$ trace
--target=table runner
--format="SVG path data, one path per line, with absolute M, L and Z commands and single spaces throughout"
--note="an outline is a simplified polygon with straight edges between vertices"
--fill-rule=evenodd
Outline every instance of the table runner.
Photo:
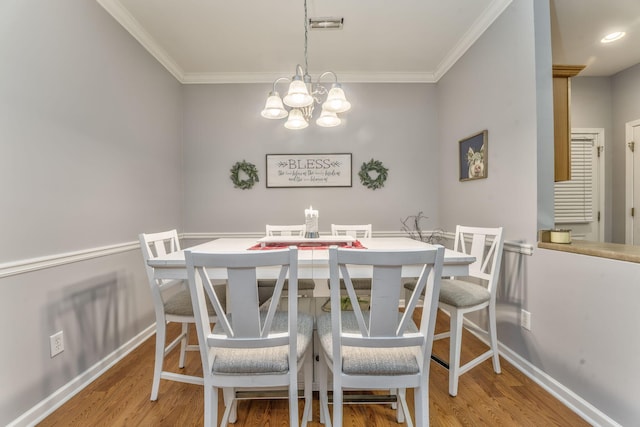
M 261 243 L 255 245 L 248 248 L 248 250 L 259 250 L 282 249 L 291 246 L 295 246 L 302 250 L 312 249 L 321 250 L 328 250 L 330 246 L 337 246 L 342 248 L 367 249 L 357 239 L 349 244 L 345 242 L 335 243 L 318 242 L 290 243 L 269 243 L 263 246 Z

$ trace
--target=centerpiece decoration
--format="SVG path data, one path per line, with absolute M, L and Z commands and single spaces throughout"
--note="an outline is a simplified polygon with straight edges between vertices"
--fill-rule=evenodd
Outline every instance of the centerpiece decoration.
M 305 234 L 305 238 L 319 238 L 318 225 L 318 210 L 314 210 L 310 205 L 309 209 L 305 209 L 305 225 L 306 229 Z
M 402 231 L 408 234 L 410 238 L 416 240 L 432 244 L 440 244 L 444 237 L 444 230 L 438 229 L 431 231 L 423 231 L 420 221 L 428 219 L 421 210 L 417 215 L 411 215 L 401 220 L 402 224 Z

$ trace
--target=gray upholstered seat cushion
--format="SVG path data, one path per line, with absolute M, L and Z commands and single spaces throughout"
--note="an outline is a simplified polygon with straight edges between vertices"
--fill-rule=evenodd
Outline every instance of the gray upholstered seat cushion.
M 461 308 L 473 306 L 490 300 L 490 292 L 483 286 L 462 280 L 454 279 L 442 279 L 439 301 L 452 306 Z M 414 290 L 417 282 L 414 280 L 406 283 L 404 287 L 410 290 Z
M 352 278 L 351 281 L 355 290 L 371 290 L 371 279 L 363 278 Z M 340 288 L 342 289 L 346 289 L 344 282 L 344 279 L 340 279 Z
M 188 289 L 181 289 L 178 293 L 165 300 L 164 306 L 166 314 L 185 316 L 193 316 L 193 308 L 190 293 Z M 223 307 L 226 305 L 226 292 L 225 285 L 216 285 L 214 288 Z M 213 307 L 210 302 L 207 296 L 207 308 L 210 315 L 214 316 L 215 314 Z
M 354 289 L 355 290 L 371 290 L 371 279 L 365 278 L 353 278 L 351 279 Z M 344 290 L 346 289 L 344 281 L 344 279 L 340 279 L 340 289 Z M 330 281 L 328 284 L 330 290 Z
M 343 346 L 343 373 L 353 375 L 392 375 L 415 374 L 419 372 L 418 359 L 420 347 L 386 348 L 367 348 Z M 317 331 L 321 344 L 331 360 L 333 349 L 331 319 L 331 313 L 325 313 L 317 318 Z M 344 332 L 358 332 L 358 328 L 355 314 L 351 311 L 342 311 L 342 327 Z M 411 321 L 407 332 L 417 332 L 418 330 L 415 324 Z M 369 313 L 363 312 L 366 318 Z
M 313 279 L 298 279 L 298 291 L 309 290 L 314 290 L 315 286 L 315 283 Z M 258 287 L 274 287 L 276 283 L 276 280 L 266 279 L 259 279 L 258 282 Z M 283 290 L 288 290 L 288 280 L 285 280 L 284 286 Z
M 286 373 L 289 369 L 287 346 L 272 347 L 249 349 L 218 348 L 214 350 L 215 357 L 213 365 L 213 371 L 218 374 L 234 374 L 255 375 L 278 374 Z M 313 327 L 313 317 L 306 313 L 298 313 L 297 342 L 297 356 L 299 362 L 312 341 Z M 288 316 L 286 312 L 276 312 L 272 327 L 272 333 L 286 332 L 288 323 Z M 223 328 L 217 323 L 213 328 L 214 333 L 223 334 Z
M 490 298 L 490 293 L 486 288 L 480 285 L 465 281 L 456 279 L 443 279 L 441 282 L 441 287 L 439 301 L 455 307 L 469 307 L 488 301 Z

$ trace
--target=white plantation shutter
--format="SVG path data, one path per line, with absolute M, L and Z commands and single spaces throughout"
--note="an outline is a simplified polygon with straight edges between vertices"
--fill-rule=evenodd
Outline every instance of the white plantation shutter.
M 594 142 L 592 137 L 587 137 L 573 136 L 571 143 L 571 180 L 559 182 L 555 183 L 554 199 L 555 203 L 555 223 L 588 223 L 593 221 L 593 164 Z

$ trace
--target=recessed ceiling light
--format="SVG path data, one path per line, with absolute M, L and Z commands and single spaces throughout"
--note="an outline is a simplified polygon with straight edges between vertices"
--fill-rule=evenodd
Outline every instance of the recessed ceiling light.
M 618 32 L 614 32 L 607 35 L 601 39 L 601 43 L 610 43 L 618 40 L 625 36 L 626 32 L 616 31 Z

